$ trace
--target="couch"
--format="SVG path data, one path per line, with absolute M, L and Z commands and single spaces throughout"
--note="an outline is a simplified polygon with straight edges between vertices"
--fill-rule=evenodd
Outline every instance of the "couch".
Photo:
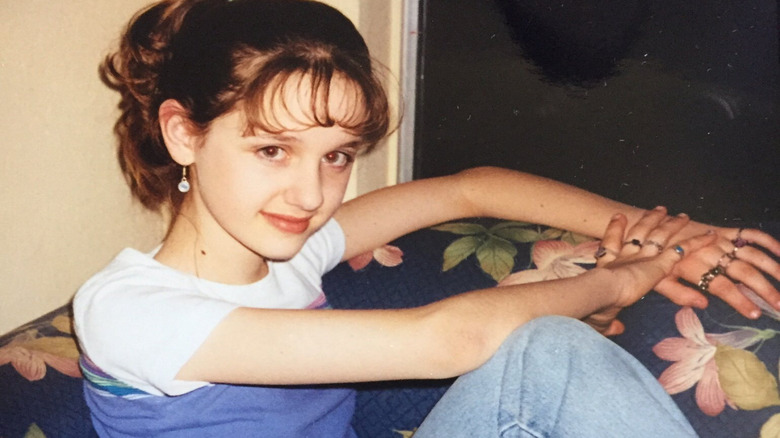
M 735 438 L 780 437 L 780 399 L 777 384 L 780 337 L 780 312 L 767 312 L 757 321 L 746 320 L 716 297 L 705 311 L 679 307 L 654 291 L 621 314 L 627 330 L 612 340 L 634 355 L 673 392 L 673 398 L 702 438 Z M 325 276 L 322 284 L 333 308 L 396 308 L 416 306 L 476 288 L 576 275 L 593 266 L 595 242 L 564 231 L 521 223 L 475 218 L 421 230 L 402 237 L 390 244 L 343 263 Z M 67 304 L 0 337 L 0 438 L 35 437 L 95 437 L 82 393 L 82 379 L 77 366 L 78 351 L 72 335 L 70 309 Z M 358 394 L 354 426 L 361 438 L 409 437 L 448 387 L 452 380 L 431 380 L 357 384 Z M 753 224 L 780 237 L 780 223 Z

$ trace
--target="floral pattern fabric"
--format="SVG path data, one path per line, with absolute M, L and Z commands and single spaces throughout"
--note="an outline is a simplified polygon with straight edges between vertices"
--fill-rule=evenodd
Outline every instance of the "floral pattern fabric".
M 780 314 L 743 286 L 742 293 L 762 307 L 764 315 L 757 321 L 747 320 L 714 298 L 706 311 L 677 306 L 654 292 L 621 314 L 627 332 L 613 339 L 643 362 L 675 400 L 703 438 L 780 438 L 780 397 L 777 384 L 780 353 Z M 338 308 L 381 308 L 417 306 L 468 290 L 504 284 L 518 284 L 579 275 L 594 265 L 598 242 L 567 232 L 524 223 L 481 220 L 445 224 L 415 233 L 342 264 L 325 277 L 323 286 L 331 304 Z M 83 400 L 77 348 L 72 335 L 69 309 L 65 306 L 0 338 L 0 437 L 94 436 Z M 449 381 L 369 385 L 359 388 L 355 427 L 362 437 L 412 437 L 416 426 L 447 388 Z
M 697 408 L 708 417 L 718 417 L 726 408 L 736 411 L 770 411 L 771 416 L 759 425 L 745 414 L 746 425 L 738 425 L 745 437 L 780 438 L 780 394 L 778 390 L 778 379 L 755 353 L 762 348 L 772 352 L 770 359 L 776 367 L 780 358 L 780 348 L 775 337 L 780 331 L 780 312 L 774 309 L 748 288 L 739 284 L 740 291 L 763 310 L 763 320 L 772 319 L 774 327 L 761 328 L 748 322 L 738 325 L 715 322 L 724 331 L 706 332 L 697 314 L 689 307 L 680 308 L 674 315 L 662 314 L 657 318 L 673 318 L 680 335 L 667 337 L 655 343 L 651 350 L 659 360 L 673 363 L 658 376 L 659 382 L 671 396 L 692 391 Z M 557 279 L 579 275 L 595 264 L 595 253 L 599 242 L 554 229 L 539 230 L 529 224 L 506 223 L 495 225 L 491 228 L 518 227 L 525 230 L 523 242 L 531 243 L 531 266 L 496 279 L 499 286 Z M 473 234 L 486 231 L 465 223 L 440 225 L 434 229 L 461 234 Z M 443 270 L 452 264 L 451 255 L 445 249 Z M 450 245 L 455 246 L 462 238 Z

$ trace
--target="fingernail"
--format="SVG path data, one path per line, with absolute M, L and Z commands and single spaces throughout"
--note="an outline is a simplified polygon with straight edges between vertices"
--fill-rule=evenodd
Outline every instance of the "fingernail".
M 749 317 L 752 319 L 757 319 L 760 317 L 761 313 L 760 311 L 756 310 L 749 312 Z
M 679 213 L 677 216 L 681 218 L 685 218 L 690 217 L 685 213 Z
M 618 213 L 614 215 L 613 216 L 611 220 L 617 220 L 622 216 L 620 215 L 622 214 Z
M 661 206 L 656 206 L 654 209 L 654 210 L 659 211 L 665 210 L 665 207 Z
M 715 233 L 715 231 L 711 229 L 706 232 L 707 235 L 711 235 Z

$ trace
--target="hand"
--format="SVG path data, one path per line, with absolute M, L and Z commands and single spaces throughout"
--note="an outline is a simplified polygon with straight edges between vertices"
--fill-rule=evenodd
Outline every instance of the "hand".
M 684 257 L 686 253 L 693 253 L 699 249 L 713 243 L 717 237 L 714 233 L 697 236 L 679 242 L 673 247 L 664 249 L 659 242 L 668 242 L 689 223 L 689 218 L 683 215 L 675 217 L 667 217 L 665 208 L 658 208 L 648 211 L 626 234 L 627 219 L 622 215 L 616 215 L 609 223 L 597 255 L 597 268 L 609 270 L 613 274 L 616 288 L 616 297 L 613 303 L 583 319 L 587 323 L 607 336 L 622 333 L 624 326 L 616 318 L 620 310 L 634 303 L 666 277 L 672 273 L 674 268 Z M 631 240 L 625 241 L 624 236 L 631 236 Z
M 706 292 L 719 297 L 729 304 L 746 317 L 755 319 L 761 315 L 760 309 L 739 291 L 736 284 L 740 282 L 754 291 L 776 309 L 780 310 L 780 293 L 763 274 L 769 275 L 780 282 L 780 264 L 758 247 L 762 247 L 776 256 L 780 256 L 780 243 L 770 235 L 755 229 L 745 229 L 708 227 L 714 229 L 719 237 L 715 242 L 692 253 L 676 266 L 670 275 L 656 286 L 656 290 L 677 304 L 703 308 L 709 304 L 702 290 L 691 288 L 680 283 L 677 279 L 683 279 L 697 286 L 705 274 L 720 266 L 717 274 L 713 271 L 714 277 L 704 284 Z M 676 237 L 698 233 L 708 228 L 706 225 L 691 222 Z

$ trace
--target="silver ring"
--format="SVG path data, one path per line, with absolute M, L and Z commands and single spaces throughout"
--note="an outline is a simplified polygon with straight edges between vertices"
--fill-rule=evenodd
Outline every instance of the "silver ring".
M 706 272 L 702 275 L 698 285 L 699 290 L 706 293 L 710 293 L 709 289 L 709 285 L 711 281 L 719 275 L 723 274 L 725 271 L 722 267 L 718 265 L 711 269 Z
M 676 245 L 673 249 L 675 253 L 676 253 L 680 256 L 681 260 L 685 255 L 685 251 L 680 245 Z
M 658 253 L 662 252 L 664 249 L 664 245 L 663 245 L 656 241 L 647 239 L 643 244 L 644 245 L 650 245 L 655 246 L 658 251 Z

